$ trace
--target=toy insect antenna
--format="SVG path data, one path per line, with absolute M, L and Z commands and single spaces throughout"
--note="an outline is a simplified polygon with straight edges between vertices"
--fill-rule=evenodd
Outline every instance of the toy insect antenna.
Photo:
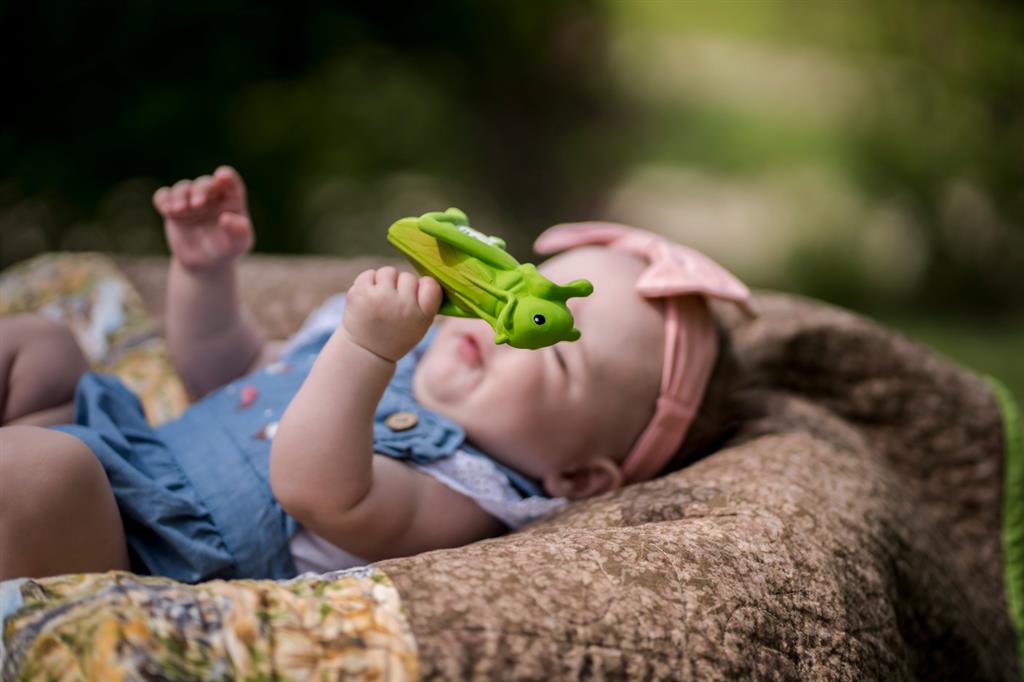
M 572 281 L 565 285 L 554 284 L 550 294 L 553 299 L 565 301 L 569 298 L 576 297 L 585 297 L 590 295 L 593 291 L 593 286 L 587 279 L 578 279 Z
M 529 283 L 530 288 L 536 294 L 548 300 L 565 302 L 568 298 L 589 296 L 593 291 L 593 286 L 587 279 L 574 280 L 564 285 L 559 285 L 549 280 L 538 272 L 535 266 L 531 264 L 523 264 L 522 270 Z

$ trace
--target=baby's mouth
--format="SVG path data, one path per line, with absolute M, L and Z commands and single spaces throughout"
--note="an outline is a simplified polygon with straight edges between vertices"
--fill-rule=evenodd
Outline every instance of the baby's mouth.
M 458 337 L 457 347 L 457 351 L 461 358 L 467 362 L 470 366 L 475 367 L 483 366 L 483 354 L 478 340 L 470 334 L 466 333 Z

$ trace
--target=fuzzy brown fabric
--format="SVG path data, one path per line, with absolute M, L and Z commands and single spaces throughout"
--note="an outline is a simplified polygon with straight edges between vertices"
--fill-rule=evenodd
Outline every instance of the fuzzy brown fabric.
M 998 538 L 1003 446 L 998 406 L 985 382 L 893 332 L 844 311 L 792 296 L 758 295 L 762 316 L 752 321 L 725 314 L 739 362 L 740 383 L 734 401 L 742 417 L 739 430 L 723 450 L 666 477 L 583 502 L 518 533 L 464 547 L 380 563 L 403 596 L 426 678 L 621 679 L 805 678 L 816 679 L 1015 679 L 1017 672 L 1013 635 L 1003 594 Z M 252 259 L 243 270 L 243 294 L 272 338 L 286 335 L 322 297 L 344 288 L 368 261 Z M 158 312 L 162 293 L 162 261 L 121 261 L 121 265 Z

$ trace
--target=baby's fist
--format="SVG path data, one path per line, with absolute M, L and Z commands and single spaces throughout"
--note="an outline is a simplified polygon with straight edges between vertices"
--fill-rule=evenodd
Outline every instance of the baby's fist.
M 437 281 L 429 277 L 420 277 L 408 272 L 398 272 L 395 268 L 389 266 L 374 270 L 366 270 L 358 276 L 348 291 L 343 322 L 344 330 L 353 342 L 376 355 L 394 363 L 411 350 L 426 334 L 441 304 L 443 293 Z

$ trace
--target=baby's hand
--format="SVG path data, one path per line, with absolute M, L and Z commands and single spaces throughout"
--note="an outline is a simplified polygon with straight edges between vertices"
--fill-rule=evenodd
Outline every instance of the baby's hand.
M 342 327 L 353 342 L 380 357 L 395 362 L 411 350 L 425 335 L 438 311 L 443 295 L 441 287 L 434 278 L 417 276 L 407 272 L 398 273 L 395 268 L 389 266 L 374 270 L 366 270 L 358 276 L 348 291 Z
M 165 232 L 169 247 L 176 260 L 187 269 L 200 271 L 217 269 L 233 261 L 251 249 L 253 242 L 253 230 L 247 209 L 245 185 L 236 171 L 228 166 L 221 166 L 211 175 L 205 175 L 193 180 L 182 180 L 171 187 L 163 187 L 154 194 L 153 204 L 165 220 Z

